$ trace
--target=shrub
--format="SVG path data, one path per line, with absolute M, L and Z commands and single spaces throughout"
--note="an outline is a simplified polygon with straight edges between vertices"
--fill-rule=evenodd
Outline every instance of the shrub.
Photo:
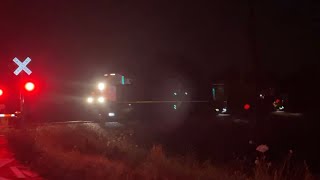
M 290 179 L 303 179 L 308 180 L 313 178 L 305 166 L 292 166 L 291 159 L 292 153 L 282 166 L 271 166 L 264 158 L 260 158 L 257 164 L 253 169 L 253 175 L 249 176 L 250 173 L 243 171 L 243 164 L 239 163 L 237 168 L 231 168 L 227 166 L 215 166 L 209 161 L 201 163 L 192 155 L 182 156 L 176 157 L 167 155 L 161 145 L 154 145 L 149 151 L 139 147 L 131 141 L 132 130 L 128 129 L 103 129 L 97 124 L 78 124 L 76 125 L 66 125 L 44 126 L 35 129 L 21 130 L 12 130 L 7 132 L 10 147 L 15 153 L 18 159 L 22 160 L 47 179 L 139 179 L 143 180 L 152 179 L 156 180 L 161 179 L 198 179 L 196 180 L 219 179 L 243 180 L 252 179 L 267 180 Z

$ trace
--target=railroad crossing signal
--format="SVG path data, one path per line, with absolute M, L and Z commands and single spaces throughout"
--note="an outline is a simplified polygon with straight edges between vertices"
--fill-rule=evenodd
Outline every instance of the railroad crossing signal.
M 29 91 L 29 92 L 33 91 L 35 87 L 34 83 L 31 82 L 27 82 L 25 85 L 25 90 Z
M 32 72 L 27 66 L 31 61 L 32 60 L 28 57 L 22 62 L 17 58 L 15 57 L 13 60 L 18 66 L 18 67 L 14 72 L 15 75 L 17 76 L 23 71 L 27 73 L 29 76 Z

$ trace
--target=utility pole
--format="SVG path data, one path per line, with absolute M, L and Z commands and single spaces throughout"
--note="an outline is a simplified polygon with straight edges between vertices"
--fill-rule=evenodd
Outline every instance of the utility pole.
M 257 49 L 257 32 L 256 23 L 257 19 L 256 14 L 256 0 L 248 0 L 249 11 L 248 24 L 248 29 L 249 45 L 250 49 L 252 52 L 252 60 L 249 67 L 249 70 L 254 74 L 255 78 L 254 83 L 257 85 L 259 81 L 260 75 L 260 68 L 259 57 Z

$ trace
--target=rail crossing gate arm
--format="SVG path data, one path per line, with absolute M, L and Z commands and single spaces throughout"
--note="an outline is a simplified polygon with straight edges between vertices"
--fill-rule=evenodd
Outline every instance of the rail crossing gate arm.
M 179 103 L 177 102 L 184 103 L 207 103 L 210 101 L 204 101 L 198 100 L 200 101 L 133 101 L 123 102 L 119 102 L 117 103 L 126 104 L 150 104 L 165 103 Z

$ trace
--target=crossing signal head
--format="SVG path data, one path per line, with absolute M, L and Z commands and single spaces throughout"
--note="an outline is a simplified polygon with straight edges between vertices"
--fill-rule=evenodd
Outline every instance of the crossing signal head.
M 34 83 L 30 82 L 27 82 L 24 87 L 26 88 L 24 89 L 30 92 L 34 90 L 35 88 L 35 87 Z
M 245 110 L 249 110 L 251 106 L 249 105 L 251 104 L 245 104 L 244 107 Z

